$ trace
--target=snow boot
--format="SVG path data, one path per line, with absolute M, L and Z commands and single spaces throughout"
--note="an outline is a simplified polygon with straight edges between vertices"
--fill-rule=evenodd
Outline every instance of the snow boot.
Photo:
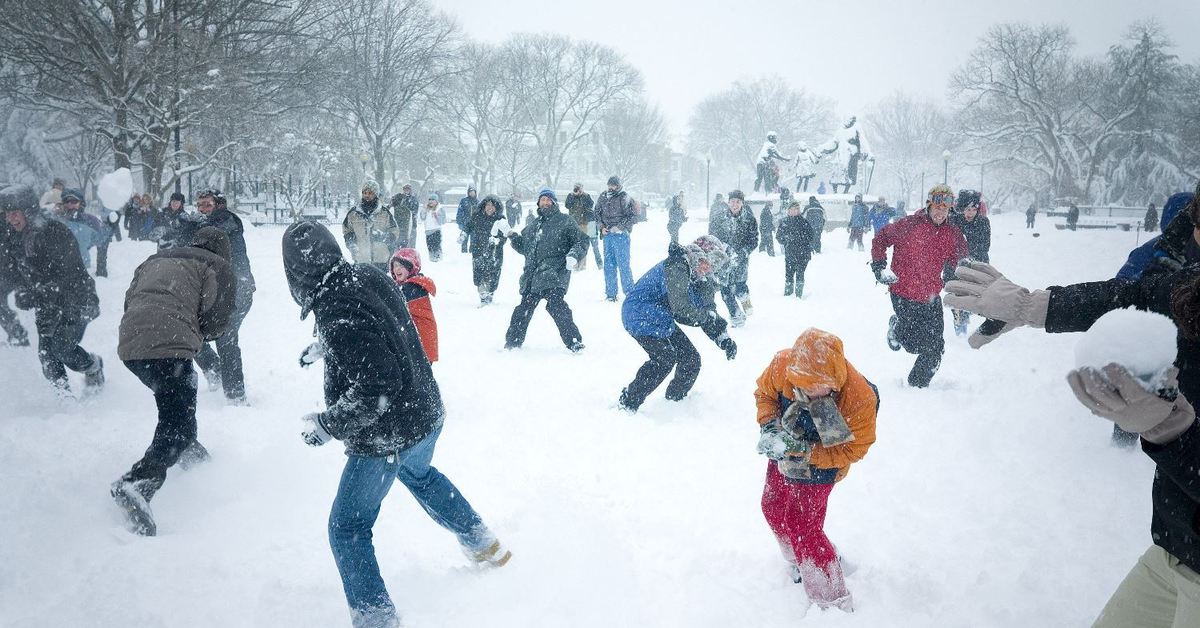
M 193 440 L 182 453 L 178 461 L 180 468 L 184 470 L 188 470 L 211 459 L 211 456 L 207 450 L 199 441 Z
M 799 299 L 803 297 L 804 281 L 798 281 L 795 285 L 794 295 Z
M 633 414 L 637 412 L 638 408 L 638 405 L 634 405 L 629 398 L 627 389 L 622 389 L 621 393 L 618 400 L 617 408 L 629 414 Z
M 585 345 L 579 340 L 575 340 L 567 347 L 572 353 L 577 354 L 581 353 L 585 349 Z
M 887 344 L 890 349 L 894 351 L 900 351 L 902 348 L 897 336 L 896 329 L 898 321 L 898 317 L 896 315 L 892 315 L 889 320 L 887 335 Z
M 468 555 L 478 566 L 486 568 L 497 567 L 502 567 L 511 559 L 512 553 L 497 540 L 486 548 L 478 551 L 465 550 Z
M 85 372 L 85 385 L 84 396 L 90 396 L 94 395 L 102 390 L 105 383 L 105 378 L 103 370 L 103 359 L 98 355 L 94 354 L 90 354 L 93 361 L 91 366 Z
M 222 384 L 220 372 L 214 369 L 215 370 L 204 370 L 203 373 L 208 386 L 208 391 L 213 392 L 218 391 L 222 389 Z
M 73 402 L 77 401 L 77 399 L 71 390 L 69 381 L 65 376 L 63 378 L 52 380 L 51 385 L 55 396 L 60 403 Z
M 908 376 L 908 384 L 915 388 L 927 388 L 940 365 L 941 354 L 919 354 Z
M 956 336 L 965 336 L 967 333 L 967 329 L 969 322 L 969 315 L 966 311 L 960 310 L 952 310 L 952 317 Z
M 753 314 L 753 307 L 750 299 L 747 295 L 745 298 L 739 300 L 745 316 L 749 316 Z
M 784 290 L 784 296 L 791 296 L 793 293 L 793 282 L 786 282 Z
M 149 506 L 149 499 L 155 491 L 152 480 L 145 480 L 131 481 L 122 479 L 113 483 L 109 492 L 116 503 L 122 510 L 126 519 L 126 527 L 130 532 L 143 536 L 156 536 L 156 524 Z

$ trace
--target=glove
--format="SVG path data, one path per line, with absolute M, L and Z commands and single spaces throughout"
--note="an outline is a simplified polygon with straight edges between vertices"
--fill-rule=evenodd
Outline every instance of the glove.
M 325 347 L 319 340 L 312 343 L 302 351 L 299 360 L 300 367 L 307 367 L 322 359 L 325 354 Z
M 32 293 L 26 290 L 17 290 L 14 295 L 14 303 L 17 308 L 23 310 L 29 310 L 34 308 L 36 304 Z
M 302 436 L 306 444 L 313 447 L 317 447 L 325 444 L 334 439 L 333 437 L 324 426 L 322 420 L 321 413 L 308 413 L 303 416 L 304 429 L 302 432 Z
M 716 342 L 717 346 L 725 352 L 727 360 L 731 360 L 735 359 L 737 351 L 737 345 L 727 333 L 722 333 L 717 337 Z
M 781 429 L 778 420 L 774 420 L 762 426 L 760 438 L 757 447 L 757 452 L 773 460 L 779 461 L 791 456 L 806 454 L 810 445 L 805 441 L 796 439 Z
M 888 269 L 886 260 L 877 260 L 870 263 L 870 266 L 873 272 L 877 282 L 887 285 L 895 284 L 898 279 L 894 273 Z
M 968 344 L 974 349 L 978 349 L 995 339 L 999 336 L 1019 326 L 993 319 L 987 319 L 968 338 Z
M 571 270 L 575 269 L 579 262 L 576 258 L 572 256 L 565 257 L 565 270 Z
M 954 269 L 956 279 L 946 284 L 945 289 L 949 294 L 944 300 L 947 306 L 964 310 L 1016 326 L 1026 325 L 1041 328 L 1045 326 L 1050 293 L 1042 290 L 1032 292 L 1007 280 L 998 270 L 986 263 L 969 262 Z
M 1178 395 L 1173 399 L 1163 398 L 1148 390 L 1122 366 L 1110 363 L 1101 370 L 1086 366 L 1068 373 L 1068 382 L 1077 399 L 1094 414 L 1112 421 L 1125 431 L 1139 434 L 1148 442 L 1160 445 L 1174 441 L 1194 423 L 1196 418 L 1194 409 L 1184 396 Z M 1177 387 L 1178 369 L 1173 367 L 1167 371 L 1164 389 Z

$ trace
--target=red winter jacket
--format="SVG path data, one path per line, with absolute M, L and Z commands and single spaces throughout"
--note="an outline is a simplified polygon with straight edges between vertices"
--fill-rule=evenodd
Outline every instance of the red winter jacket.
M 411 317 L 416 327 L 422 345 L 431 363 L 438 361 L 438 330 L 431 303 L 431 297 L 436 294 L 436 287 L 432 279 L 426 276 L 418 274 L 410 276 L 405 282 L 399 284 L 402 292 L 405 296 Z
M 947 219 L 941 226 L 933 224 L 923 209 L 883 228 L 875 236 L 872 243 L 872 262 L 887 261 L 887 247 L 894 247 L 891 268 L 898 278 L 897 282 L 890 287 L 892 293 L 907 300 L 919 302 L 928 302 L 938 295 L 943 287 L 943 272 L 947 264 L 954 264 L 968 255 L 967 243 L 960 230 Z

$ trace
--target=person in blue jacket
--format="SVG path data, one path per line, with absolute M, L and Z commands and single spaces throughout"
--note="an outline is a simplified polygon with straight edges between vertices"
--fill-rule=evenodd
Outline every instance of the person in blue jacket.
M 858 251 L 864 251 L 863 237 L 865 230 L 870 226 L 869 213 L 861 194 L 856 194 L 851 207 L 851 214 L 847 228 L 850 233 L 847 246 L 848 249 L 857 246 Z
M 649 355 L 629 385 L 621 391 L 618 406 L 628 412 L 635 412 L 650 394 L 659 387 L 674 368 L 676 374 L 666 389 L 666 398 L 675 401 L 683 399 L 695 383 L 700 370 L 700 355 L 678 323 L 699 328 L 725 352 L 727 359 L 734 359 L 738 347 L 726 332 L 727 322 L 717 314 L 714 301 L 719 273 L 731 261 L 727 246 L 714 236 L 704 235 L 686 246 L 670 243 L 667 258 L 653 267 L 634 284 L 622 305 L 622 321 L 625 329 Z
M 870 210 L 869 215 L 873 233 L 878 233 L 881 229 L 892 221 L 897 215 L 897 210 L 889 206 L 884 198 L 881 196 Z
M 1138 279 L 1154 257 L 1156 248 L 1163 236 L 1161 235 L 1150 239 L 1145 243 L 1131 251 L 1125 263 L 1117 272 L 1116 277 L 1130 279 Z M 1179 212 L 1190 203 L 1194 196 L 1191 192 L 1179 192 L 1170 196 L 1163 208 L 1160 220 L 1160 231 L 1165 232 L 1168 226 Z

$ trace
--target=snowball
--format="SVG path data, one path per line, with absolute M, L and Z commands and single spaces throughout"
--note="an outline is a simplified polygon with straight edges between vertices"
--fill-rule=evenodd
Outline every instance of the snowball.
M 104 207 L 111 209 L 119 209 L 128 201 L 133 193 L 133 182 L 130 170 L 126 168 L 120 168 L 101 177 L 97 185 L 97 193 Z
M 1130 308 L 1112 311 L 1100 317 L 1084 335 L 1076 347 L 1076 367 L 1088 366 L 1098 368 L 1114 363 L 1122 365 L 1149 387 L 1154 387 L 1161 374 L 1173 364 L 1177 351 L 1176 343 L 1177 329 L 1172 320 L 1162 315 Z

